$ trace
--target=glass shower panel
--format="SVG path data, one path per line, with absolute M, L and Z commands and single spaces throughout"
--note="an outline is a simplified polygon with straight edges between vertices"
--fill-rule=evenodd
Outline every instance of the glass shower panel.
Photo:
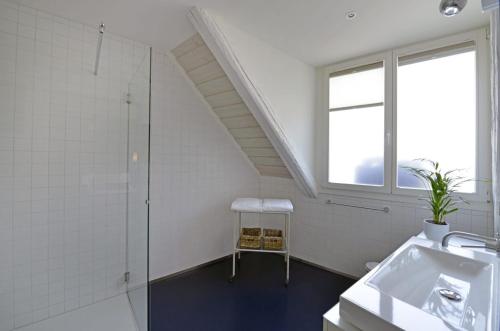
M 150 117 L 150 49 L 148 49 L 138 69 L 129 83 L 127 99 L 129 116 L 128 129 L 128 163 L 127 226 L 127 292 L 139 331 L 148 331 L 149 324 L 148 255 L 149 183 L 149 139 Z

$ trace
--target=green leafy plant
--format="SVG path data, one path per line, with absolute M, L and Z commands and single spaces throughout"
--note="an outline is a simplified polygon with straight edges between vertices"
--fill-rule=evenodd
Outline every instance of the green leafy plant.
M 445 219 L 446 216 L 457 211 L 458 210 L 457 205 L 458 202 L 467 202 L 454 194 L 461 185 L 471 180 L 458 175 L 461 170 L 457 169 L 443 172 L 438 162 L 422 159 L 417 160 L 418 161 L 427 163 L 431 166 L 428 168 L 420 167 L 403 167 L 415 176 L 422 181 L 428 190 L 428 197 L 424 199 L 428 204 L 433 214 L 433 222 L 436 224 L 446 224 Z

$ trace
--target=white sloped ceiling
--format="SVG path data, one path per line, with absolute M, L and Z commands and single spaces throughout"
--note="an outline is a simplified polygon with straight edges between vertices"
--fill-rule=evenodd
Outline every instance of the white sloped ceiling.
M 195 34 L 171 51 L 180 65 L 219 118 L 240 146 L 242 150 L 252 162 L 261 175 L 279 177 L 292 177 L 285 165 L 264 132 L 215 58 L 199 34 Z
M 246 128 L 240 132 L 249 138 L 265 138 L 274 149 L 274 157 L 248 155 L 255 164 L 262 167 L 285 166 L 291 176 L 306 196 L 317 197 L 318 191 L 313 171 L 314 167 L 314 149 L 315 127 L 314 123 L 315 95 L 315 68 L 300 61 L 227 23 L 223 19 L 194 6 L 190 11 L 188 17 L 201 37 L 198 41 L 202 41 L 232 85 L 234 91 L 228 93 L 225 97 L 241 101 L 252 116 L 247 117 L 259 125 L 251 129 Z M 217 102 L 217 100 L 212 100 L 208 97 L 207 102 Z M 262 170 L 262 174 L 271 175 Z

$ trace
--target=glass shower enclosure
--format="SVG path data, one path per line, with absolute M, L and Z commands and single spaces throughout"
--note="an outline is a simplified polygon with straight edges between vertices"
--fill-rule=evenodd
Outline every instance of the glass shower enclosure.
M 139 331 L 149 331 L 149 288 L 148 284 L 149 276 L 149 189 L 150 152 L 149 148 L 150 138 L 150 103 L 151 49 L 147 48 L 138 68 L 128 85 L 128 92 L 126 99 L 128 106 L 128 135 L 127 172 L 128 176 L 127 207 L 126 266 L 125 280 L 127 283 L 127 293 Z

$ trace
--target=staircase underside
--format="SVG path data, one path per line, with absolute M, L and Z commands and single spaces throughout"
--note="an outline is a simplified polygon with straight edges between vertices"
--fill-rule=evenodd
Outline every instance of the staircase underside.
M 180 65 L 184 69 L 188 76 L 222 122 L 261 175 L 268 176 L 291 178 L 289 171 L 265 134 L 245 104 L 229 79 L 199 34 L 195 34 L 175 48 L 172 52 Z

